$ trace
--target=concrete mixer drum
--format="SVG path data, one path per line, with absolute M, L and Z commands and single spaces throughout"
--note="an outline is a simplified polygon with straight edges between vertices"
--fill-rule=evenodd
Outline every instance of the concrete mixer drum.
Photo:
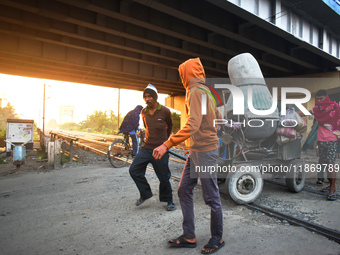
M 257 110 L 267 110 L 271 108 L 273 103 L 272 96 L 266 84 L 259 66 L 255 58 L 250 53 L 245 53 L 236 56 L 229 61 L 228 66 L 228 71 L 231 83 L 241 89 L 244 96 L 244 115 L 234 115 L 233 110 L 233 97 L 231 93 L 226 106 L 227 112 L 226 116 L 228 120 L 232 120 L 234 122 L 241 122 L 243 126 L 245 138 L 249 140 L 262 140 L 268 138 L 275 132 L 277 125 L 277 121 L 266 121 L 269 119 L 279 119 L 279 114 L 277 109 L 271 114 L 263 116 L 258 115 L 251 112 L 248 105 L 248 97 L 252 96 L 253 107 Z M 249 89 L 252 89 L 252 95 L 249 94 Z

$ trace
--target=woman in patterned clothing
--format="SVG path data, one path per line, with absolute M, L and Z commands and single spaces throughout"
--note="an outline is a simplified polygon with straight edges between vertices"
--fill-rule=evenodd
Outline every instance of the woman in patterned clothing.
M 329 191 L 327 199 L 332 201 L 336 200 L 335 187 L 336 176 L 335 167 L 335 161 L 337 149 L 338 138 L 340 134 L 340 106 L 336 103 L 330 100 L 325 90 L 319 90 L 316 94 L 316 105 L 313 109 L 313 113 L 315 118 L 319 123 L 319 127 L 317 135 L 317 141 L 319 148 L 319 164 L 327 165 L 328 179 L 331 184 L 327 187 L 322 190 L 324 191 Z

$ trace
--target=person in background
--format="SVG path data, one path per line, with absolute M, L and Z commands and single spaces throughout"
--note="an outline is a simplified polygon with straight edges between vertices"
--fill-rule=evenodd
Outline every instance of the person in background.
M 161 160 L 155 160 L 152 155 L 153 149 L 160 145 L 167 140 L 171 133 L 172 125 L 171 113 L 169 109 L 157 102 L 158 96 L 158 90 L 150 83 L 145 89 L 143 93 L 143 97 L 147 105 L 141 112 L 144 125 L 146 129 L 145 140 L 143 145 L 140 151 L 135 158 L 129 170 L 130 175 L 134 181 L 140 193 L 140 198 L 136 201 L 136 206 L 139 206 L 149 199 L 153 196 L 150 186 L 145 176 L 147 165 L 151 163 L 160 182 L 159 189 L 159 200 L 162 202 L 167 202 L 167 210 L 172 211 L 177 208 L 173 202 L 172 189 L 170 182 L 171 173 L 168 165 L 169 161 L 169 153 Z
M 209 169 L 216 164 L 218 152 L 217 144 L 218 142 L 217 131 L 213 124 L 215 118 L 220 120 L 221 116 L 216 107 L 214 100 L 208 87 L 204 85 L 205 81 L 205 74 L 204 69 L 199 58 L 195 58 L 186 61 L 179 66 L 179 72 L 183 85 L 186 90 L 186 108 L 188 117 L 185 124 L 182 129 L 172 136 L 160 146 L 154 149 L 154 154 L 155 159 L 160 160 L 165 153 L 173 146 L 177 145 L 186 140 L 186 144 L 189 148 L 189 155 L 186 161 L 183 171 L 178 189 L 178 194 L 182 210 L 183 218 L 183 235 L 175 239 L 169 239 L 169 245 L 172 247 L 183 247 L 192 248 L 196 247 L 195 222 L 193 196 L 193 189 L 197 184 L 199 176 L 201 182 L 204 201 L 211 209 L 211 217 L 210 226 L 211 238 L 202 250 L 202 254 L 207 254 L 214 253 L 226 244 L 222 241 L 223 227 L 223 215 L 217 179 L 217 175 L 215 171 L 196 171 L 198 166 L 198 168 Z M 203 116 L 201 108 L 203 102 L 202 97 L 207 98 L 207 113 Z
M 133 156 L 137 155 L 139 145 L 136 132 L 139 130 L 139 127 L 140 113 L 143 108 L 143 106 L 139 105 L 137 105 L 134 109 L 128 112 L 119 128 L 119 133 L 123 133 L 124 134 L 129 133 L 130 137 L 131 137 L 132 141 L 133 148 L 132 155 Z
M 335 163 L 337 148 L 337 141 L 340 134 L 340 106 L 336 103 L 330 100 L 327 94 L 326 90 L 319 90 L 316 94 L 316 106 L 312 110 L 315 119 L 319 122 L 319 126 L 317 134 L 317 142 L 319 150 L 319 164 L 323 167 L 327 167 L 327 174 L 330 185 L 322 190 L 324 191 L 328 191 L 327 199 L 332 201 L 336 200 L 335 188 L 336 174 L 335 167 Z M 323 182 L 323 178 L 318 172 L 318 182 Z M 323 175 L 322 170 L 321 173 Z

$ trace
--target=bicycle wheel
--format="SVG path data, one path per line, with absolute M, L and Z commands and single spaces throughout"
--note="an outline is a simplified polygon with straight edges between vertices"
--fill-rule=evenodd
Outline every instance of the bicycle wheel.
M 124 142 L 124 141 L 120 139 L 115 141 L 110 145 L 108 152 L 108 157 L 109 161 L 113 167 L 118 168 L 125 166 L 129 157 L 131 153 L 129 145 Z

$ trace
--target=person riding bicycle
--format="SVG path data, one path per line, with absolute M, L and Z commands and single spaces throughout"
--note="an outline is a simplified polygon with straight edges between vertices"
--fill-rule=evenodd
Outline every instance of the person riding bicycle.
M 129 134 L 132 140 L 133 149 L 132 154 L 132 156 L 135 156 L 138 152 L 139 144 L 136 131 L 139 130 L 139 123 L 141 110 L 143 109 L 143 106 L 139 105 L 137 105 L 134 109 L 128 112 L 119 128 L 119 132 L 117 133 Z

